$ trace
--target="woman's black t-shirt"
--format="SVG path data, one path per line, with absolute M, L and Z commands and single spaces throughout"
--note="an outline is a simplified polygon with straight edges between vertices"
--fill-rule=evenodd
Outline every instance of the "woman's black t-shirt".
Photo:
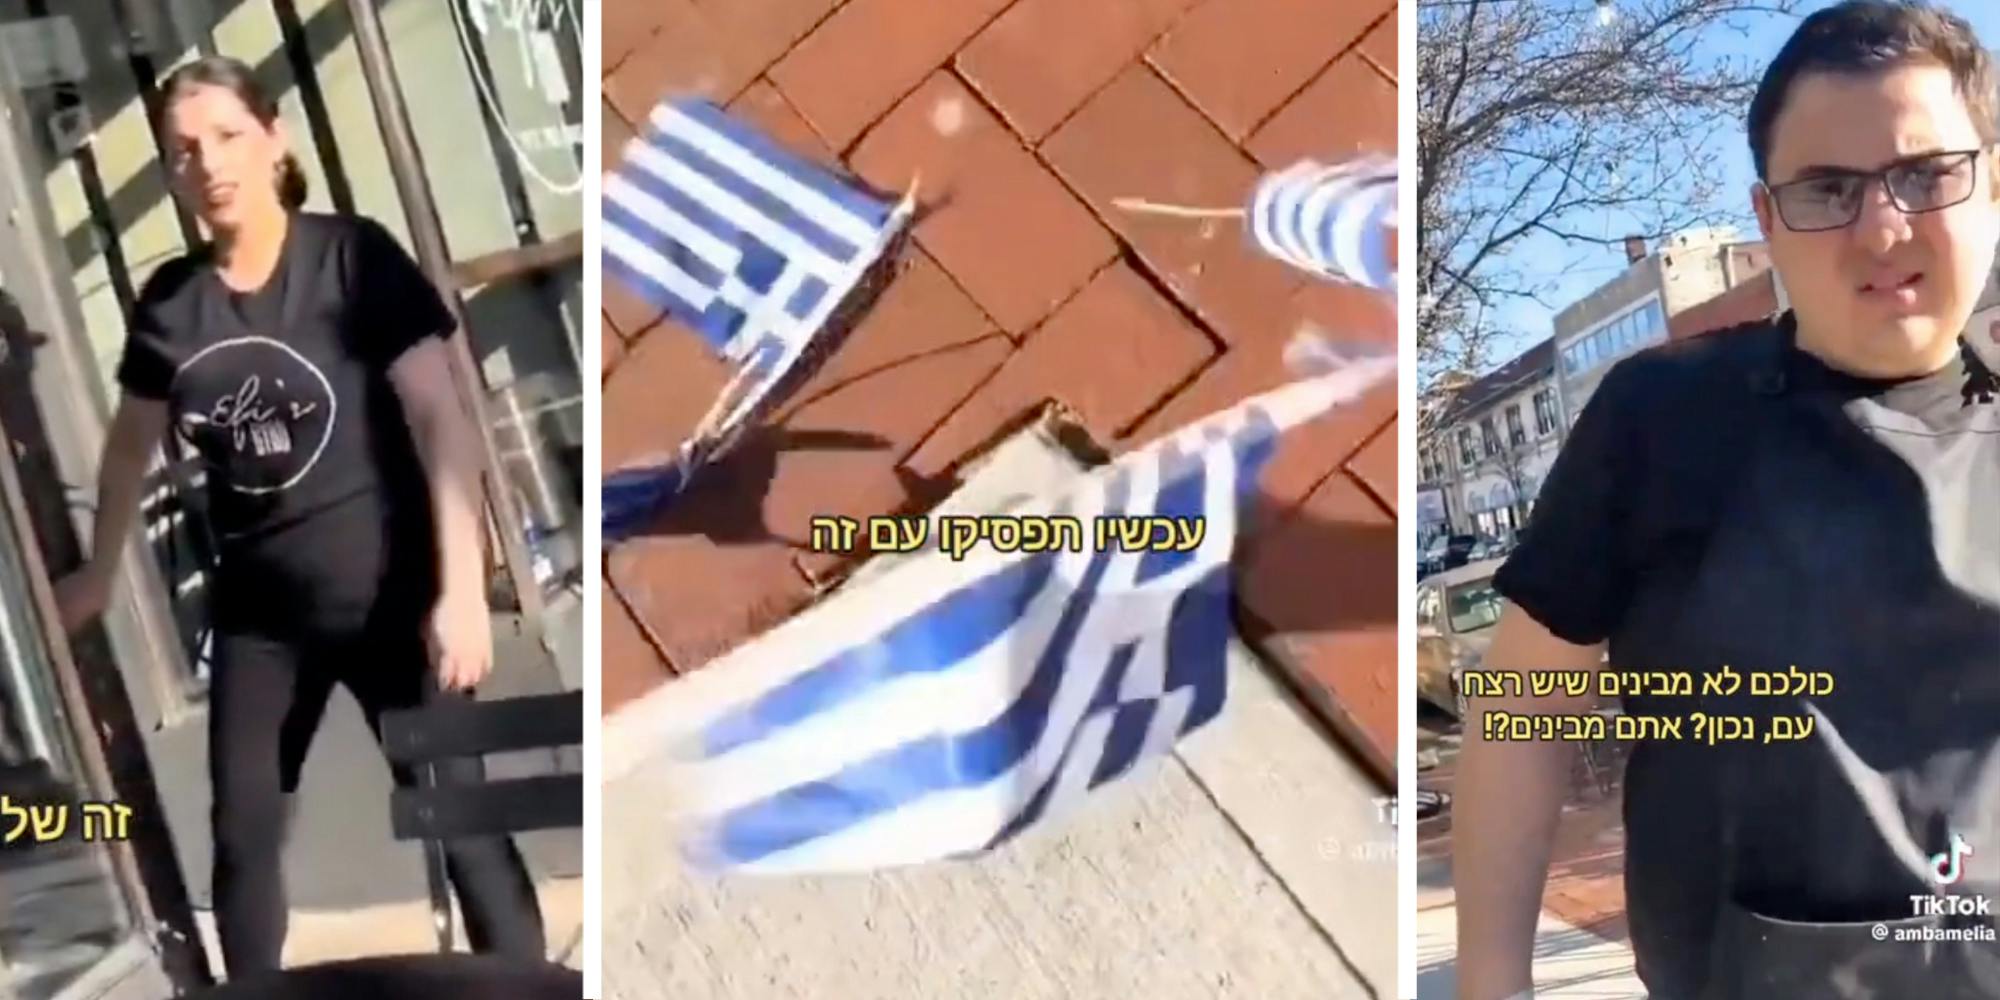
M 392 618 L 414 620 L 427 610 L 436 590 L 434 539 L 426 478 L 389 369 L 403 353 L 429 336 L 449 336 L 454 320 L 417 266 L 385 230 L 366 218 L 293 214 L 278 264 L 262 289 L 240 294 L 224 285 L 206 248 L 162 265 L 142 290 L 117 378 L 132 396 L 168 402 L 174 432 L 204 459 L 210 522 L 221 543 L 213 607 L 218 629 L 285 635 L 355 628 Z
M 1915 976 L 1932 996 L 2000 997 L 2000 946 L 1896 941 L 1868 953 L 1873 922 L 1911 921 L 1928 895 L 2000 898 L 2000 409 L 1990 356 L 2000 347 L 1963 342 L 1957 362 L 1930 377 L 1893 381 L 1861 379 L 1835 371 L 1799 349 L 1789 316 L 1647 351 L 1615 365 L 1576 423 L 1541 492 L 1524 541 L 1496 576 L 1496 588 L 1560 638 L 1582 645 L 1608 640 L 1609 668 L 1622 676 L 1628 715 L 1682 719 L 1682 738 L 1640 741 L 1630 759 L 1625 788 L 1627 919 L 1641 976 L 1657 997 L 1861 995 L 1868 975 Z M 1695 714 L 1748 720 L 1753 740 L 1697 738 Z M 1941 887 L 1926 875 L 1958 837 L 1971 846 L 1957 882 Z M 1801 693 L 1788 683 L 1755 693 L 1749 673 L 1787 673 L 1831 678 Z M 1654 672 L 1693 675 L 1685 692 L 1644 677 Z

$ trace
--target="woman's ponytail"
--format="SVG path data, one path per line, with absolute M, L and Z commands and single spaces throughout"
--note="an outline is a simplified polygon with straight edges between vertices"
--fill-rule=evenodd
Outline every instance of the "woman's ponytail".
M 278 169 L 277 188 L 278 198 L 282 206 L 289 210 L 295 211 L 303 207 L 309 193 L 309 182 L 300 164 L 295 155 L 287 153 L 281 161 Z

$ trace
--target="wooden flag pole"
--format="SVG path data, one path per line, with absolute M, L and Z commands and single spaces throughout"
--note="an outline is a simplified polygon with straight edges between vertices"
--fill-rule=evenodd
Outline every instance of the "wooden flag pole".
M 1137 214 L 1146 214 L 1187 218 L 1242 218 L 1245 214 L 1244 208 L 1201 208 L 1153 202 L 1142 198 L 1116 198 L 1111 202 L 1117 208 Z

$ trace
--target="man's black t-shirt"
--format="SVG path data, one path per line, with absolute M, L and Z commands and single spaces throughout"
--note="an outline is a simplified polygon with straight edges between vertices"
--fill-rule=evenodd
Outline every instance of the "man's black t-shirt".
M 292 216 L 279 262 L 264 287 L 238 294 L 224 284 L 207 249 L 162 265 L 141 293 L 117 377 L 132 396 L 168 402 L 174 431 L 204 459 L 211 523 L 221 542 L 214 606 L 218 628 L 279 634 L 357 627 L 389 616 L 418 617 L 436 593 L 435 559 L 428 491 L 412 433 L 388 373 L 395 360 L 426 337 L 449 335 L 454 321 L 420 270 L 388 233 L 369 219 L 297 213 Z
M 2000 410 L 1990 358 L 2000 347 L 1964 341 L 1957 362 L 1929 377 L 1891 381 L 1846 376 L 1798 349 L 1790 315 L 1641 353 L 1611 370 L 1565 442 L 1537 503 L 1532 530 L 1495 579 L 1497 589 L 1559 637 L 1582 645 L 1608 640 L 1610 667 L 1631 682 L 1652 671 L 1694 675 L 1686 694 L 1649 685 L 1623 701 L 1629 715 L 1681 718 L 1683 738 L 1640 742 L 1630 759 L 1625 792 L 1628 921 L 1641 975 L 1658 997 L 1893 995 L 1918 981 L 1929 996 L 2000 997 L 2000 948 L 1990 944 L 1892 942 L 1869 951 L 1873 922 L 1912 922 L 1916 895 L 2000 896 Z M 1832 690 L 1756 694 L 1744 677 L 1792 669 L 1831 676 Z M 1695 714 L 1752 719 L 1753 742 L 1695 739 Z M 1940 886 L 1928 877 L 1932 857 L 1949 852 L 1955 836 L 1971 846 L 1956 883 Z M 1810 736 L 1784 739 L 1777 720 L 1797 731 L 1810 719 Z

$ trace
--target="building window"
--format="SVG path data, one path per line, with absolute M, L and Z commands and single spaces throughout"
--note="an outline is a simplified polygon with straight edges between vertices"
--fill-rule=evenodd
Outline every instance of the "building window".
M 1469 469 L 1476 464 L 1477 459 L 1474 452 L 1473 437 L 1473 432 L 1471 428 L 1461 428 L 1458 432 L 1459 451 L 1461 467 Z
M 1480 421 L 1480 429 L 1484 455 L 1490 457 L 1497 455 L 1500 451 L 1499 440 L 1492 418 L 1488 416 Z
M 1563 349 L 1561 365 L 1565 376 L 1571 377 L 1587 373 L 1609 362 L 1666 339 L 1667 329 L 1659 300 L 1654 298 L 1600 326 Z
M 1553 390 L 1544 389 L 1536 392 L 1533 398 L 1537 437 L 1544 437 L 1555 431 L 1558 424 Z

